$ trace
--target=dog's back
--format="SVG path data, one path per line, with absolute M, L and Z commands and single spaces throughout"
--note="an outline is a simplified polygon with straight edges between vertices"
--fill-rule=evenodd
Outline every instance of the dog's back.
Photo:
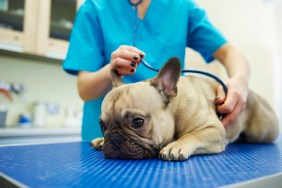
M 254 92 L 250 90 L 246 104 L 246 107 L 237 120 L 237 121 L 226 130 L 226 138 L 228 143 L 233 142 L 240 138 L 248 142 L 269 143 L 274 141 L 278 137 L 279 133 L 279 124 L 278 119 L 273 109 L 266 100 Z M 220 84 L 213 80 L 200 77 L 190 76 L 185 76 L 186 80 L 192 84 L 195 89 L 205 96 L 208 102 L 209 106 L 216 110 L 216 108 L 214 100 L 216 95 L 217 88 Z

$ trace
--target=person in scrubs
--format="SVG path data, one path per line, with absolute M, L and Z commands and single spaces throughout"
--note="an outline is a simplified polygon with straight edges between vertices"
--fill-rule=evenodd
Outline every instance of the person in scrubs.
M 89 141 L 94 138 L 103 136 L 99 124 L 99 118 L 101 111 L 101 104 L 104 96 L 111 88 L 110 69 L 117 69 L 118 73 L 126 83 L 131 83 L 151 78 L 157 74 L 139 62 L 143 58 L 154 67 L 160 69 L 165 62 L 170 58 L 175 56 L 180 59 L 184 68 L 185 47 L 189 47 L 200 53 L 207 63 L 211 62 L 215 59 L 219 60 L 225 67 L 229 75 L 229 79 L 226 83 L 229 93 L 225 96 L 222 86 L 218 88 L 216 101 L 218 113 L 228 114 L 221 120 L 226 129 L 235 121 L 244 108 L 248 94 L 249 66 L 243 55 L 233 46 L 224 37 L 210 22 L 205 11 L 192 0 L 145 0 L 141 1 L 137 0 L 86 0 L 77 13 L 70 39 L 70 43 L 67 55 L 63 65 L 63 69 L 70 74 L 77 75 L 79 96 L 85 101 L 84 108 L 82 128 L 82 140 Z M 133 4 L 139 3 L 137 8 Z

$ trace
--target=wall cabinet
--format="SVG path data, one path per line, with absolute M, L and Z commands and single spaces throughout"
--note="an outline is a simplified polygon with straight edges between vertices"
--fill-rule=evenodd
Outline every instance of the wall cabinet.
M 68 46 L 68 41 L 77 9 L 85 0 L 0 0 L 0 49 L 32 54 L 60 59 L 64 59 L 65 57 Z

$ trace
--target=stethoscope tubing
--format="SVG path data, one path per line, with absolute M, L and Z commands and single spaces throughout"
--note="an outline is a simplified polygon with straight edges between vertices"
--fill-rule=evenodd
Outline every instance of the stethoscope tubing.
M 216 76 L 208 72 L 196 70 L 189 70 L 183 69 L 182 71 L 181 69 L 181 73 L 192 73 L 204 75 L 212 78 L 221 84 L 225 93 L 226 94 L 227 94 L 227 90 L 228 90 L 226 86 L 222 80 Z M 141 63 L 146 67 L 151 70 L 156 71 L 154 72 L 159 72 L 159 69 L 157 69 L 153 67 L 147 62 L 145 60 L 141 60 Z
M 214 79 L 215 80 L 222 86 L 225 93 L 226 95 L 228 90 L 226 85 L 225 84 L 221 79 L 214 75 L 210 73 L 204 71 L 194 70 L 186 70 L 184 69 L 180 72 L 185 73 L 192 73 L 204 75 Z M 136 47 L 136 35 L 138 24 L 139 23 L 137 9 L 138 11 L 138 5 L 144 0 L 141 0 L 137 1 L 139 2 L 133 3 L 129 0 L 128 0 L 129 4 L 133 6 L 135 8 L 136 12 L 136 24 L 134 28 L 133 45 L 134 46 Z M 151 70 L 156 71 L 154 72 L 159 72 L 159 69 L 157 69 L 153 67 L 147 62 L 143 59 L 142 58 L 141 62 L 143 65 Z

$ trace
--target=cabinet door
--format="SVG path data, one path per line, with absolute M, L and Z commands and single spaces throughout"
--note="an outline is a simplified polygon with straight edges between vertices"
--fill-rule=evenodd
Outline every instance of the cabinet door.
M 61 59 L 64 59 L 67 51 L 69 38 L 75 17 L 76 12 L 79 6 L 81 5 L 82 1 L 74 0 L 42 0 L 40 5 L 41 13 L 41 22 L 46 24 L 41 26 L 37 42 L 37 50 L 38 54 L 44 55 L 50 57 Z M 43 11 L 48 10 L 50 11 Z
M 30 52 L 34 51 L 35 43 L 35 35 L 36 30 L 35 26 L 29 26 L 36 21 L 36 15 L 35 17 L 37 2 L 31 3 L 35 0 L 1 0 L 0 3 L 0 49 L 4 49 L 9 50 L 21 52 Z
M 67 51 L 69 38 L 76 12 L 79 7 L 85 0 L 0 0 L 0 49 L 8 50 L 39 55 L 51 57 L 60 59 L 64 59 Z

